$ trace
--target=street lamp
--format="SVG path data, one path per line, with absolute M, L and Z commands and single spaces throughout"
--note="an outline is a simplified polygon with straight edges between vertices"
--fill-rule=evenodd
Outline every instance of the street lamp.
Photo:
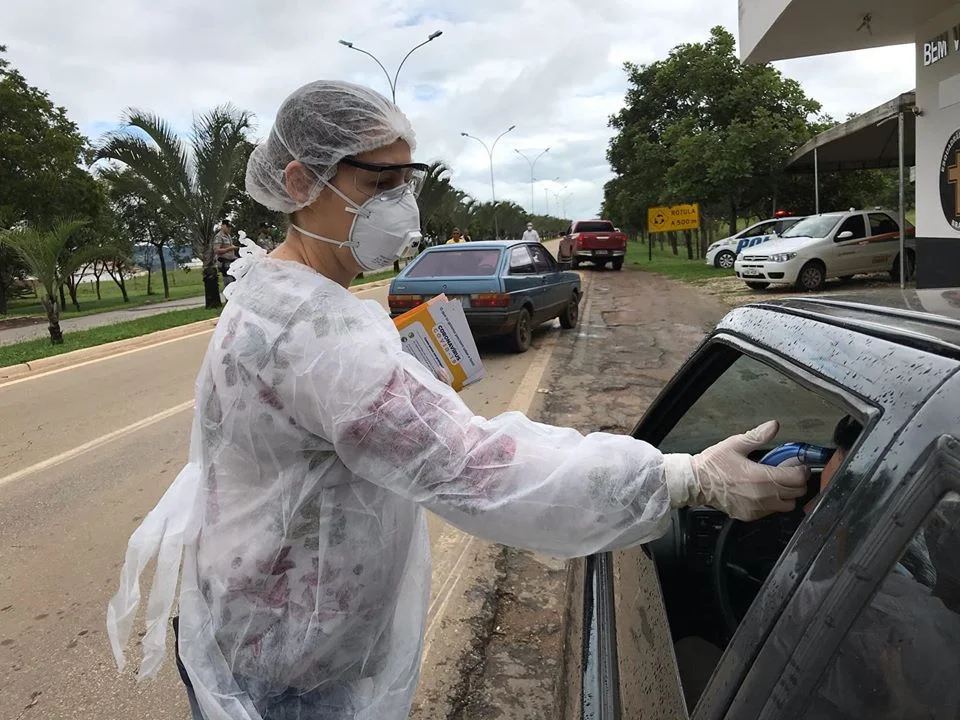
M 534 170 L 536 163 L 544 154 L 548 152 L 550 148 L 548 147 L 541 152 L 531 161 L 529 157 L 516 148 L 515 152 L 526 160 L 530 167 L 530 174 L 531 178 L 530 182 L 531 202 L 531 206 L 530 210 L 531 214 L 535 214 L 535 210 L 534 187 L 535 183 Z
M 438 30 L 430 34 L 426 40 L 412 48 L 404 57 L 392 78 L 387 70 L 378 58 L 371 53 L 367 51 L 357 47 L 351 42 L 342 39 L 337 42 L 342 45 L 348 48 L 364 54 L 373 59 L 383 71 L 387 78 L 391 93 L 393 102 L 396 103 L 396 92 L 397 82 L 401 69 L 408 58 L 417 50 L 442 35 L 442 31 Z
M 548 192 L 554 192 L 549 188 L 544 188 L 545 202 L 547 209 L 547 215 L 549 215 L 550 209 L 549 205 Z M 558 176 L 554 178 L 552 182 L 558 182 L 561 178 Z
M 493 158 L 493 153 L 497 144 L 502 137 L 511 131 L 515 129 L 516 125 L 512 125 L 499 135 L 489 147 L 484 141 L 476 137 L 465 132 L 461 132 L 462 136 L 476 140 L 488 151 L 490 175 L 491 189 L 491 194 L 493 207 L 495 228 L 495 237 L 499 236 L 498 222 L 496 208 L 495 186 Z

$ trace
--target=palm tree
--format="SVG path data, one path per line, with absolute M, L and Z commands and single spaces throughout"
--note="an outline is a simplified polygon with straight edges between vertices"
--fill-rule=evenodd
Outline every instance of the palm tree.
M 24 226 L 11 230 L 0 232 L 0 245 L 10 248 L 17 253 L 43 287 L 44 295 L 41 300 L 47 314 L 51 344 L 63 344 L 63 335 L 59 324 L 61 308 L 58 297 L 58 291 L 65 279 L 75 272 L 81 261 L 75 254 L 72 258 L 68 253 L 68 244 L 73 234 L 86 225 L 85 220 L 60 220 L 48 231 L 42 231 L 32 227 Z
M 229 104 L 220 106 L 195 118 L 189 140 L 181 140 L 166 121 L 155 115 L 137 110 L 128 110 L 125 129 L 105 136 L 96 153 L 96 158 L 121 162 L 143 179 L 141 190 L 146 200 L 158 208 L 168 207 L 179 215 L 188 233 L 194 254 L 203 261 L 206 308 L 221 307 L 217 266 L 214 251 L 214 229 L 236 178 L 238 169 L 245 158 L 247 143 L 246 134 L 252 125 L 252 115 Z

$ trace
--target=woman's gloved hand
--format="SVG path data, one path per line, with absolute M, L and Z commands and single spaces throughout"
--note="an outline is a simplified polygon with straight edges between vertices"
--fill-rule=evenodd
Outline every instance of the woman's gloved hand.
M 712 506 L 736 519 L 746 521 L 755 520 L 775 512 L 788 512 L 795 508 L 796 500 L 806 494 L 808 471 L 805 467 L 777 467 L 762 465 L 748 459 L 748 453 L 766 447 L 780 430 L 777 421 L 769 421 L 748 432 L 728 438 L 696 455 L 664 454 L 665 480 L 670 493 L 672 507 L 676 508 L 692 504 L 703 504 Z

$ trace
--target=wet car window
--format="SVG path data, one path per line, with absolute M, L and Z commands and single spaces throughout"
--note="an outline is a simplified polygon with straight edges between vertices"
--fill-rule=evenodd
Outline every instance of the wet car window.
M 744 354 L 740 357 L 703 393 L 659 445 L 663 452 L 697 452 L 730 436 L 750 429 L 770 419 L 777 419 L 781 426 L 777 442 L 801 442 L 831 446 L 833 430 L 838 420 L 846 414 L 844 410 L 780 372 Z
M 897 563 L 853 625 L 824 674 L 804 717 L 808 720 L 824 718 L 960 718 L 960 556 L 956 551 L 960 538 L 960 496 L 950 492 L 940 502 L 914 537 Z

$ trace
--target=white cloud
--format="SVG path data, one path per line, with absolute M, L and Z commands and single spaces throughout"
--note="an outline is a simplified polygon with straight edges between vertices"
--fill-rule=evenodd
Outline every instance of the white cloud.
M 266 133 L 280 101 L 297 86 L 320 77 L 349 79 L 386 90 L 386 78 L 372 60 L 337 43 L 342 37 L 376 54 L 392 72 L 408 50 L 438 28 L 445 34 L 410 57 L 399 79 L 398 100 L 417 126 L 420 158 L 445 160 L 454 170 L 455 181 L 480 200 L 490 198 L 488 156 L 477 142 L 461 137 L 463 130 L 488 141 L 514 123 L 517 127 L 496 147 L 496 197 L 530 205 L 529 166 L 512 151 L 552 148 L 537 164 L 536 210 L 544 210 L 543 187 L 569 192 L 568 216 L 592 216 L 599 208 L 603 182 L 611 176 L 604 156 L 610 133 L 606 119 L 621 106 L 626 84 L 621 63 L 655 61 L 679 43 L 704 40 L 711 26 L 720 24 L 736 32 L 736 0 L 499 0 L 370 0 L 355 3 L 327 0 L 241 1 L 211 0 L 198 5 L 184 0 L 102 0 L 95 13 L 67 0 L 22 1 L 4 13 L 4 37 L 11 61 L 35 84 L 49 91 L 86 133 L 95 136 L 116 121 L 128 105 L 151 110 L 186 128 L 194 112 L 228 100 L 257 113 L 261 135 Z M 778 63 L 784 73 L 796 79 L 836 117 L 867 109 L 913 87 L 915 74 L 912 48 L 888 48 L 853 54 Z

